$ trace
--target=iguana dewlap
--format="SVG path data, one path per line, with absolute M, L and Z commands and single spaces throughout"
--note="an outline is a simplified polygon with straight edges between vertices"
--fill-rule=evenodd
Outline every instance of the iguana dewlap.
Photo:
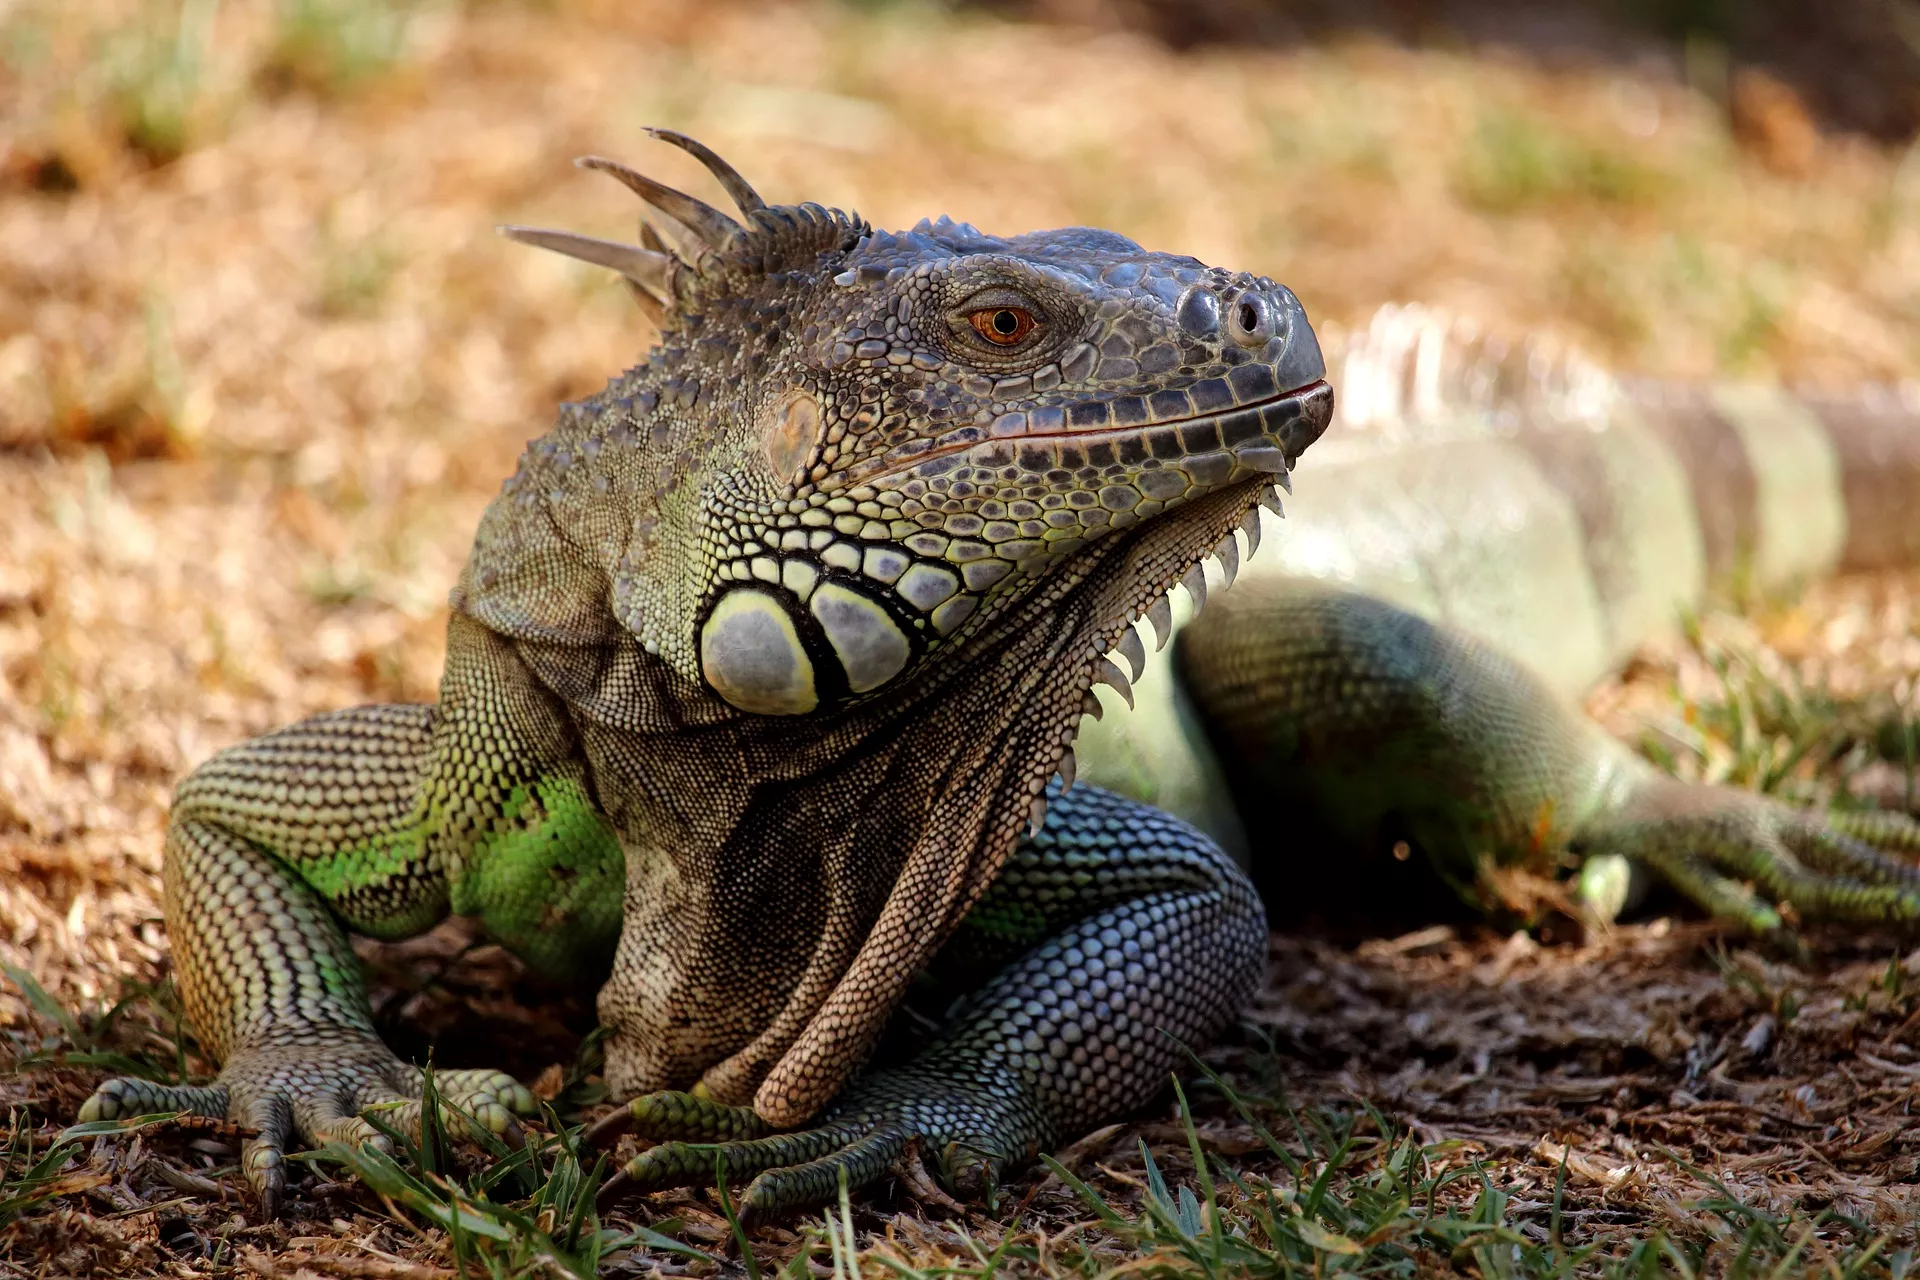
M 163 883 L 177 979 L 196 1033 L 224 1065 L 211 1087 L 108 1081 L 85 1107 L 89 1119 L 171 1107 L 228 1116 L 255 1129 L 242 1168 L 272 1205 L 293 1142 L 379 1141 L 361 1111 L 396 1104 L 388 1123 L 417 1123 L 421 1074 L 378 1041 L 347 931 L 397 938 L 464 913 L 549 976 L 599 985 L 609 1087 L 634 1101 L 603 1128 L 663 1140 L 627 1166 L 607 1194 L 711 1179 L 717 1141 L 753 1212 L 817 1200 L 882 1173 L 918 1142 L 962 1189 L 1154 1094 L 1182 1050 L 1223 1026 L 1260 979 L 1266 917 L 1248 876 L 1193 824 L 1073 778 L 1072 743 L 1098 680 L 1122 688 L 1146 660 L 1137 618 L 1164 638 L 1175 622 L 1168 593 L 1205 594 L 1204 557 L 1231 565 L 1333 408 L 1320 350 L 1297 299 L 1282 286 L 1083 228 L 999 238 L 944 219 L 892 234 L 818 205 L 772 207 L 699 143 L 661 131 L 706 164 L 739 207 L 739 220 L 604 160 L 659 216 L 639 247 L 523 228 L 513 236 L 618 270 L 662 326 L 657 348 L 533 443 L 485 516 L 455 594 L 440 702 L 324 714 L 217 755 L 181 785 L 168 836 Z M 1180 638 L 1177 669 L 1147 687 L 1175 710 L 1129 744 L 1137 775 L 1226 778 L 1162 797 L 1204 824 L 1285 834 L 1265 817 L 1283 789 L 1318 807 L 1329 841 L 1376 842 L 1393 816 L 1464 886 L 1478 860 L 1539 857 L 1547 840 L 1642 862 L 1710 905 L 1762 928 L 1778 920 L 1739 877 L 1811 914 L 1906 921 L 1920 911 L 1920 876 L 1873 847 L 1914 841 L 1893 821 L 1844 833 L 1750 799 L 1660 781 L 1495 652 L 1373 597 L 1268 578 L 1262 570 Z M 1447 577 L 1448 555 L 1418 542 L 1425 490 L 1385 482 L 1404 449 L 1327 467 L 1325 514 L 1348 492 L 1386 496 L 1306 524 Z M 865 1063 L 912 981 L 957 997 L 939 1037 L 909 1061 Z M 442 1072 L 445 1095 L 503 1133 L 532 1098 L 499 1072 Z M 1445 620 L 1456 593 L 1390 595 Z M 1439 484 L 1463 511 L 1477 502 L 1470 472 Z M 1519 563 L 1468 566 L 1527 592 Z M 1331 845 L 1262 851 L 1271 859 L 1343 856 Z M 1543 802 L 1567 820 L 1543 833 L 1534 817 Z M 1661 586 L 1640 613 L 1662 619 Z

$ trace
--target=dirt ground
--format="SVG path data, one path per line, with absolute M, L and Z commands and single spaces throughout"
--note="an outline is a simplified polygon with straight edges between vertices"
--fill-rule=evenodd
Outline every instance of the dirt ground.
M 1384 301 L 1416 300 L 1576 343 L 1621 370 L 1665 377 L 1752 376 L 1838 385 L 1920 372 L 1920 152 L 1822 128 L 1784 87 L 1702 55 L 1535 62 L 1492 46 L 1408 48 L 1360 33 L 1299 47 L 1168 49 L 1141 35 L 914 4 L 325 0 L 0 0 L 0 953 L 70 1009 L 95 1012 L 166 973 L 157 878 L 167 796 L 189 766 L 226 744 L 323 708 L 434 696 L 449 588 L 481 509 L 560 399 L 591 392 L 649 344 L 648 326 L 600 275 L 497 239 L 500 221 L 630 234 L 630 196 L 567 162 L 600 151 L 700 192 L 711 188 L 690 161 L 639 133 L 665 123 L 713 144 L 774 200 L 817 199 L 896 227 L 942 211 L 999 232 L 1085 222 L 1287 281 L 1322 323 L 1355 325 Z M 1911 1246 L 1920 1207 L 1920 1136 L 1906 1122 L 1920 1072 L 1920 957 L 1885 939 L 1815 935 L 1802 959 L 1766 956 L 1698 921 L 1660 918 L 1595 938 L 1543 942 L 1460 925 L 1366 940 L 1275 940 L 1273 980 L 1244 1028 L 1207 1058 L 1243 1088 L 1351 1112 L 1361 1099 L 1464 1166 L 1477 1159 L 1534 1229 L 1563 1176 L 1567 1240 L 1707 1239 L 1728 1230 L 1717 1196 L 1806 1227 L 1802 1263 L 1891 1230 L 1887 1250 Z M 450 1256 L 394 1224 L 364 1190 L 322 1177 L 288 1224 L 250 1218 L 215 1133 L 101 1146 L 75 1183 L 0 1231 L 0 1274 L 441 1275 Z M 1846 580 L 1648 652 L 1591 705 L 1617 731 L 1661 736 L 1696 774 L 1750 781 L 1754 762 L 1698 712 L 1738 698 L 1711 658 L 1728 653 L 1760 684 L 1914 699 L 1920 672 L 1920 579 Z M 442 934 L 411 951 L 384 949 L 384 1017 L 406 1043 L 510 1041 L 527 1076 L 570 1060 L 584 1011 L 548 1015 L 515 1000 L 505 959 Z M 20 1064 L 60 1029 L 0 983 L 10 1141 L 57 1133 L 101 1071 Z M 1069 1153 L 1118 1202 L 1140 1202 L 1140 1137 L 1179 1171 L 1188 1147 L 1162 1108 Z M 923 1266 L 966 1256 L 955 1224 L 905 1212 L 884 1192 L 855 1211 L 863 1242 Z M 962 1223 L 979 1241 L 1060 1232 L 1087 1212 L 1044 1170 L 1013 1190 L 1019 1209 Z M 1910 802 L 1888 766 L 1839 770 L 1840 751 L 1783 770 L 1784 789 L 1826 800 L 1837 785 Z M 1204 1089 L 1195 1101 L 1208 1150 L 1247 1172 L 1270 1168 L 1238 1112 Z M 725 1223 L 692 1197 L 642 1211 L 716 1247 Z M 167 1040 L 164 994 L 128 1021 L 146 1049 Z M 1073 1265 L 1093 1270 L 1154 1252 L 1117 1236 Z M 760 1238 L 777 1259 L 803 1238 L 775 1228 Z

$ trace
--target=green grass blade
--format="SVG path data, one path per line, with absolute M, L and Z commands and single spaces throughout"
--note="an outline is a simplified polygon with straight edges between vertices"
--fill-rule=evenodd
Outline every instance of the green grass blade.
M 733 1204 L 727 1181 L 727 1171 L 724 1154 L 715 1153 L 715 1183 L 722 1209 L 735 1245 L 739 1252 L 748 1280 L 761 1280 L 761 1272 L 758 1260 L 750 1247 L 743 1224 Z M 847 1195 L 845 1174 L 842 1170 L 840 1185 L 842 1198 Z

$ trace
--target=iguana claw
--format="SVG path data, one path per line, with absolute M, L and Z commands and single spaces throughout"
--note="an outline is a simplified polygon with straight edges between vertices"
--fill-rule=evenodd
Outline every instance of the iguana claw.
M 269 1218 L 275 1216 L 286 1182 L 285 1150 L 297 1138 L 315 1147 L 334 1142 L 391 1150 L 391 1141 L 368 1118 L 371 1114 L 390 1130 L 417 1136 L 421 1120 L 422 1072 L 398 1059 L 375 1039 L 344 1036 L 338 1043 L 254 1049 L 232 1054 L 214 1086 L 166 1086 L 128 1076 L 102 1083 L 78 1112 L 81 1122 L 171 1110 L 232 1120 L 251 1131 L 242 1146 L 241 1170 Z M 533 1114 L 538 1107 L 531 1093 L 505 1072 L 476 1069 L 436 1072 L 444 1122 L 452 1132 L 466 1134 L 474 1123 L 518 1150 L 526 1141 L 516 1116 Z
M 649 1140 L 658 1142 L 673 1139 L 713 1142 L 762 1137 L 773 1131 L 751 1108 L 725 1105 L 689 1092 L 663 1091 L 636 1096 L 629 1103 L 599 1120 L 586 1132 L 586 1140 L 599 1147 L 609 1147 L 624 1133 L 638 1131 Z
M 990 1135 L 997 1126 L 993 1106 L 956 1093 L 953 1082 L 934 1092 L 924 1077 L 882 1072 L 858 1085 L 839 1114 L 812 1129 L 770 1133 L 750 1108 L 726 1107 L 685 1093 L 665 1092 L 642 1096 L 598 1124 L 588 1136 L 595 1141 L 629 1130 L 658 1143 L 631 1160 L 603 1184 L 595 1203 L 602 1212 L 640 1193 L 750 1178 L 737 1200 L 742 1221 L 751 1222 L 782 1210 L 831 1202 L 843 1178 L 850 1191 L 872 1183 L 896 1168 L 917 1142 L 937 1155 L 942 1179 L 964 1194 L 977 1194 L 996 1180 L 1006 1161 L 1002 1143 Z M 719 1141 L 688 1141 L 689 1134 L 743 1133 L 758 1124 L 760 1135 Z
M 1788 917 L 1913 930 L 1920 927 L 1920 870 L 1910 858 L 1920 852 L 1920 823 L 1902 813 L 1882 812 L 1812 814 L 1743 791 L 1663 780 L 1643 785 L 1630 802 L 1574 840 L 1574 851 L 1592 861 L 1617 857 L 1642 866 L 1713 914 L 1761 934 L 1776 933 L 1789 923 Z

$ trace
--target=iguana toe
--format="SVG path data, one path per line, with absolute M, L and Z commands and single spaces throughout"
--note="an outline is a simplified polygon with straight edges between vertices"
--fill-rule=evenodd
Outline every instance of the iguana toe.
M 218 1118 L 227 1117 L 229 1104 L 228 1091 L 222 1086 L 165 1085 L 135 1077 L 116 1077 L 103 1082 L 80 1108 L 76 1119 L 82 1123 L 113 1120 L 171 1112 Z
M 587 1131 L 586 1140 L 599 1147 L 610 1147 L 621 1135 L 631 1132 L 650 1142 L 682 1141 L 717 1142 L 764 1137 L 773 1130 L 752 1108 L 726 1105 L 687 1091 L 661 1091 L 637 1096 L 626 1105 L 602 1118 Z
M 483 1133 L 499 1138 L 516 1151 L 525 1145 L 525 1134 L 514 1113 L 489 1094 L 463 1094 L 446 1090 L 441 1093 L 440 1106 L 441 1123 L 447 1132 L 475 1141 L 480 1140 Z M 421 1099 L 394 1092 L 376 1091 L 360 1098 L 360 1116 L 351 1117 L 370 1132 L 378 1133 L 368 1119 L 375 1116 L 387 1127 L 417 1141 L 421 1131 L 423 1104 Z M 328 1140 L 316 1131 L 315 1141 Z
M 1884 852 L 1920 859 L 1920 821 L 1905 813 L 1891 810 L 1863 810 L 1831 813 L 1825 817 L 1825 825 L 1832 830 L 1862 842 Z
M 294 1135 L 293 1109 L 286 1094 L 278 1089 L 236 1098 L 229 1117 L 255 1133 L 242 1143 L 240 1166 L 243 1176 L 260 1203 L 263 1216 L 269 1220 L 276 1217 L 284 1194 L 286 1181 L 285 1152 Z
M 516 1118 L 538 1115 L 539 1101 L 525 1086 L 508 1073 L 492 1069 L 475 1068 L 438 1071 L 435 1078 L 442 1096 L 458 1101 L 497 1134 L 503 1134 Z
M 1920 868 L 1902 854 L 1920 852 L 1920 825 L 1897 813 L 1807 813 L 1747 792 L 1663 781 L 1575 842 L 1587 859 L 1622 858 L 1645 867 L 1713 914 L 1761 934 L 1780 930 L 1788 913 L 1799 919 L 1913 929 L 1920 926 Z
M 850 1191 L 882 1178 L 905 1154 L 911 1141 L 909 1133 L 894 1127 L 883 1127 L 816 1159 L 798 1164 L 769 1168 L 755 1177 L 741 1196 L 740 1211 L 743 1221 L 752 1222 L 786 1209 L 809 1207 L 833 1200 L 843 1181 Z

